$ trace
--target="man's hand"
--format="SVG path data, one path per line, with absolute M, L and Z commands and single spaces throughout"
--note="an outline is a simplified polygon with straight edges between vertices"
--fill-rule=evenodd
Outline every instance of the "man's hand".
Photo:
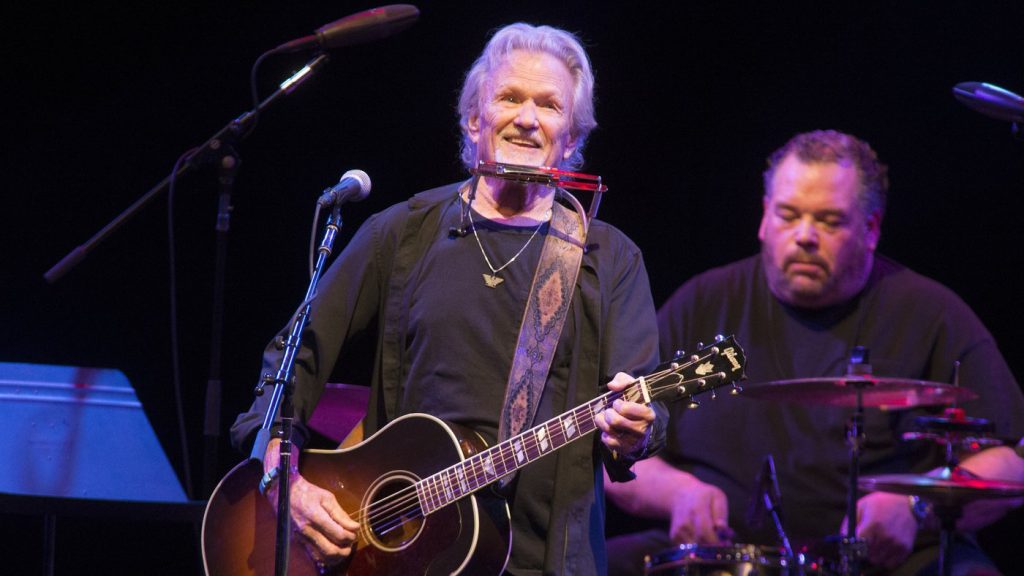
M 601 439 L 607 448 L 617 454 L 635 457 L 644 456 L 656 416 L 654 411 L 648 406 L 633 402 L 618 399 L 594 420 L 602 432 Z M 628 375 L 620 372 L 607 384 L 610 390 L 621 391 L 635 380 Z
M 289 504 L 292 528 L 299 536 L 309 554 L 316 563 L 331 566 L 341 563 L 351 555 L 359 526 L 340 506 L 333 494 L 308 482 L 294 468 L 290 476 L 291 487 Z M 278 467 L 280 459 L 280 439 L 273 439 L 268 445 L 264 460 L 264 468 L 265 472 Z M 276 511 L 278 502 L 279 484 L 275 482 L 265 493 Z M 293 453 L 292 460 L 297 464 L 297 454 Z
M 918 527 L 916 520 L 911 512 L 908 497 L 904 495 L 881 492 L 875 492 L 860 498 L 857 504 L 857 536 L 865 540 L 867 547 L 868 560 L 873 564 L 891 570 L 896 568 L 906 560 L 912 550 Z M 844 519 L 839 531 L 845 536 L 848 519 Z
M 682 544 L 693 543 L 704 546 L 730 545 L 733 533 L 728 526 L 728 501 L 723 491 L 717 487 L 703 482 L 688 473 L 685 482 L 677 483 L 672 496 L 669 535 L 673 544 Z

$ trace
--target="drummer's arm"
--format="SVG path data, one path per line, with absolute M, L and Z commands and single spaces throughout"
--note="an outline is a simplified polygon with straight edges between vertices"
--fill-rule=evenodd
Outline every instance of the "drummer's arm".
M 637 478 L 627 482 L 611 482 L 606 472 L 605 484 L 610 500 L 628 513 L 638 516 L 669 521 L 668 536 L 673 543 L 696 543 L 702 545 L 720 545 L 730 543 L 733 531 L 728 527 L 728 501 L 723 491 L 717 487 L 703 482 L 692 474 L 676 468 L 659 457 L 655 456 L 634 464 L 632 470 Z
M 1013 482 L 1024 482 L 1024 459 L 1012 447 L 1000 446 L 986 449 L 962 460 L 960 467 L 983 479 Z M 995 522 L 1011 510 L 1024 503 L 1024 498 L 1001 498 L 973 502 L 965 506 L 962 517 L 957 524 L 958 529 L 968 531 L 977 530 Z
M 637 478 L 627 482 L 612 482 L 605 472 L 605 487 L 607 495 L 614 504 L 631 515 L 655 519 L 666 520 L 670 518 L 672 506 L 672 495 L 683 486 L 696 480 L 692 475 L 676 468 L 657 456 L 635 462 L 632 469 Z

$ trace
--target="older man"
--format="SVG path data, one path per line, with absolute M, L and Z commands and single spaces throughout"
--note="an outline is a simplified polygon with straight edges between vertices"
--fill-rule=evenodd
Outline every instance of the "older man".
M 550 230 L 558 191 L 550 186 L 517 182 L 485 175 L 424 192 L 369 218 L 326 273 L 312 308 L 312 320 L 298 357 L 294 408 L 301 420 L 309 417 L 341 348 L 364 332 L 375 330 L 378 346 L 365 433 L 373 433 L 400 415 L 422 412 L 469 428 L 492 442 L 499 437 L 500 414 L 519 413 L 531 392 L 515 391 L 511 409 L 504 399 L 526 304 Z M 463 163 L 472 170 L 482 161 L 541 167 L 578 168 L 588 133 L 594 128 L 593 77 L 587 55 L 574 35 L 554 28 L 519 23 L 498 30 L 467 74 L 459 102 Z M 664 422 L 650 406 L 619 401 L 595 420 L 602 433 L 528 465 L 506 489 L 513 536 L 505 570 L 509 574 L 604 574 L 602 460 L 614 478 L 630 479 L 629 466 L 664 442 Z M 548 370 L 541 374 L 540 398 L 532 398 L 537 423 L 597 397 L 605 383 L 619 391 L 630 378 L 652 370 L 657 358 L 657 327 L 646 273 L 639 249 L 617 229 L 593 220 L 578 274 L 562 303 L 568 312 Z M 294 524 L 314 559 L 331 565 L 352 555 L 353 546 L 369 546 L 352 510 L 343 510 L 332 494 L 298 476 L 290 494 Z M 233 426 L 236 445 L 250 444 L 264 407 L 260 401 Z M 271 441 L 263 464 L 268 472 L 278 463 L 278 440 Z M 436 569 L 474 571 L 457 561 L 449 565 L 439 549 Z M 280 354 L 270 346 L 264 360 L 269 371 Z
M 844 375 L 854 346 L 868 347 L 874 375 L 951 382 L 958 361 L 960 383 L 978 392 L 980 399 L 965 405 L 970 415 L 990 419 L 1002 436 L 1024 436 L 1024 399 L 993 338 L 970 309 L 952 291 L 876 253 L 888 189 L 887 170 L 867 143 L 835 131 L 820 131 L 797 135 L 771 156 L 764 177 L 763 216 L 758 230 L 762 254 L 698 275 L 682 286 L 658 312 L 661 348 L 666 356 L 696 335 L 717 332 L 735 333 L 746 349 L 750 383 Z M 644 552 L 657 552 L 679 542 L 713 546 L 734 542 L 774 545 L 779 541 L 771 520 L 755 529 L 747 512 L 764 458 L 773 455 L 782 494 L 785 526 L 794 545 L 814 544 L 844 529 L 849 458 L 845 439 L 850 410 L 741 397 L 705 401 L 697 411 L 672 411 L 668 446 L 661 456 L 636 466 L 637 481 L 608 488 L 613 501 L 634 514 L 669 521 L 669 533 L 656 531 L 616 539 L 610 551 L 622 567 L 613 573 L 639 573 Z M 907 496 L 877 492 L 861 497 L 857 505 L 857 535 L 867 542 L 869 564 L 888 572 L 902 566 L 901 574 L 913 574 L 935 559 L 935 550 L 913 552 L 925 548 L 916 513 Z M 863 428 L 866 440 L 860 459 L 861 473 L 924 473 L 942 464 L 941 452 L 933 444 L 901 442 L 901 432 L 921 411 L 887 412 L 868 407 Z M 996 447 L 965 459 L 962 466 L 984 478 L 1024 481 L 1024 461 L 1009 447 Z M 968 507 L 959 527 L 968 532 L 996 520 L 1014 501 Z M 956 545 L 960 568 L 991 566 L 967 536 Z

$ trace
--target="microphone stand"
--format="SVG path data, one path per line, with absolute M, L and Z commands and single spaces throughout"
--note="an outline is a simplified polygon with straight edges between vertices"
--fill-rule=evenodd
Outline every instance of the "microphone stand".
M 221 364 L 224 318 L 224 292 L 227 257 L 227 247 L 230 228 L 231 207 L 231 195 L 240 162 L 238 155 L 229 147 L 230 152 L 222 158 L 220 165 L 218 212 L 215 229 L 217 234 L 216 247 L 210 347 L 209 372 L 205 399 L 203 496 L 209 495 L 217 483 L 218 458 L 218 444 L 220 436 L 220 414 L 222 393 Z
M 262 461 L 271 437 L 271 429 L 278 413 L 282 427 L 281 432 L 280 459 L 278 469 L 278 500 L 275 551 L 275 576 L 284 576 L 287 572 L 290 543 L 290 498 L 293 409 L 291 400 L 294 382 L 294 366 L 297 353 L 301 345 L 303 329 L 309 324 L 311 304 L 325 264 L 331 254 L 336 235 L 341 226 L 340 203 L 336 203 L 328 220 L 305 298 L 294 318 L 289 334 L 283 345 L 283 355 L 276 375 L 264 374 L 254 393 L 258 396 L 263 394 L 265 384 L 274 384 L 274 389 L 262 425 L 257 434 L 250 458 Z
M 223 327 L 223 297 L 227 239 L 230 226 L 230 197 L 239 161 L 234 149 L 236 144 L 250 133 L 259 114 L 303 84 L 328 61 L 328 55 L 320 53 L 298 71 L 279 85 L 277 89 L 254 108 L 231 121 L 197 148 L 188 154 L 175 171 L 162 180 L 90 238 L 67 254 L 44 274 L 45 280 L 52 285 L 77 265 L 98 245 L 166 190 L 178 178 L 211 161 L 219 160 L 221 167 L 221 187 L 217 223 L 217 246 L 211 333 L 210 375 L 207 384 L 204 411 L 204 495 L 210 492 L 215 482 L 216 453 L 219 436 L 221 396 L 220 362 Z
M 259 114 L 282 97 L 289 94 L 302 84 L 328 60 L 327 54 L 319 54 L 301 69 L 281 84 L 277 90 L 257 105 L 253 110 L 246 112 L 230 122 L 211 137 L 185 159 L 174 173 L 166 177 L 84 243 L 75 248 L 44 274 L 44 278 L 52 285 L 81 261 L 99 244 L 131 218 L 139 211 L 167 189 L 171 181 L 186 174 L 205 162 L 206 158 L 217 153 L 227 143 L 235 142 L 241 137 L 245 137 Z

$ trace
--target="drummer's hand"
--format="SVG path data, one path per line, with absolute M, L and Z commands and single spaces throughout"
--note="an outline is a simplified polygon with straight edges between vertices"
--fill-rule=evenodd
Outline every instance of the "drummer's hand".
M 907 496 L 882 492 L 875 492 L 866 495 L 859 499 L 857 505 L 857 536 L 866 541 L 868 559 L 872 564 L 891 570 L 896 568 L 906 560 L 912 550 L 917 531 L 917 521 L 911 513 Z M 845 536 L 848 522 L 845 518 L 839 532 Z
M 686 480 L 677 485 L 677 489 L 672 496 L 669 536 L 673 544 L 684 544 L 693 543 L 705 546 L 732 545 L 733 530 L 728 527 L 728 501 L 724 492 L 716 486 L 702 482 L 694 476 L 687 474 Z
M 649 406 L 617 398 L 610 407 L 604 410 L 602 417 L 595 418 L 595 422 L 602 432 L 601 439 L 607 448 L 615 453 L 637 457 L 643 455 L 647 447 L 655 417 L 655 413 Z M 621 391 L 635 380 L 627 374 L 620 372 L 608 383 L 608 388 L 613 391 Z
M 294 470 L 290 475 L 291 488 L 290 493 L 290 513 L 292 527 L 315 562 L 329 566 L 339 564 L 351 555 L 359 525 L 341 507 L 332 493 L 310 483 Z M 264 471 L 278 467 L 280 439 L 273 439 L 268 446 L 264 462 Z M 276 512 L 278 499 L 278 483 L 275 482 L 265 493 Z M 297 461 L 296 454 L 293 453 L 293 462 Z

